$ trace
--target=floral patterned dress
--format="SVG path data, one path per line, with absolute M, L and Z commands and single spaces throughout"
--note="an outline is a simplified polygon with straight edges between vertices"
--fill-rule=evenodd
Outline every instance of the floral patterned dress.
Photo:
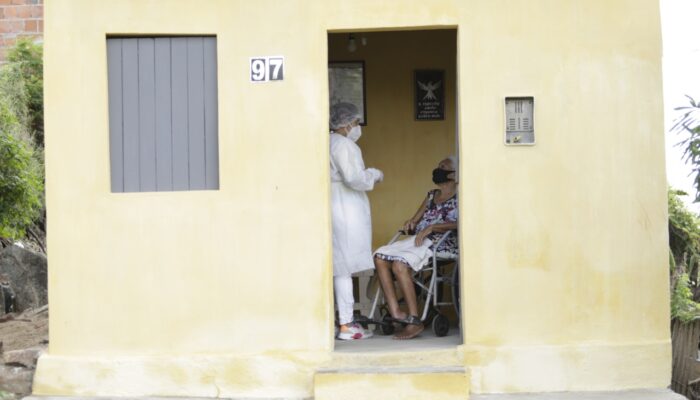
M 458 222 L 458 200 L 456 194 L 447 200 L 439 204 L 433 201 L 439 189 L 435 189 L 428 192 L 428 203 L 425 211 L 416 227 L 416 232 L 419 232 L 431 225 L 454 222 Z M 431 245 L 431 250 L 435 251 L 440 257 L 447 258 L 457 258 L 458 254 L 458 243 L 457 232 L 453 231 L 447 238 L 436 250 Z M 400 261 L 409 264 L 406 260 L 401 257 L 388 255 L 380 253 L 375 253 L 375 257 L 389 261 Z M 428 237 L 433 243 L 437 243 L 445 232 L 433 232 Z

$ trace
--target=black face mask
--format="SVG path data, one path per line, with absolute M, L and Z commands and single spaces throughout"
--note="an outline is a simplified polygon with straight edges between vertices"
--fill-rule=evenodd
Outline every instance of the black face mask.
M 456 171 L 452 171 L 439 168 L 437 168 L 432 171 L 432 179 L 435 184 L 439 184 L 447 182 L 451 180 L 453 179 L 448 178 L 448 175 L 455 172 Z

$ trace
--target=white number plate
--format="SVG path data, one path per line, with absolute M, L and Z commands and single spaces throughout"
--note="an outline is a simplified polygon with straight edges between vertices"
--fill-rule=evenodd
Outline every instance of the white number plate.
M 250 76 L 251 82 L 280 81 L 284 79 L 284 56 L 263 56 L 259 57 L 250 57 Z

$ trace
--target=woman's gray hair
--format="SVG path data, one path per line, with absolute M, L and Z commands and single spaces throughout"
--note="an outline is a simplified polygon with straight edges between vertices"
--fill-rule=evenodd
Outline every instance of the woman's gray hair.
M 457 169 L 458 167 L 458 159 L 456 155 L 451 155 L 445 158 L 448 159 L 452 162 L 453 168 Z
M 458 159 L 457 155 L 451 155 L 447 157 L 452 163 L 452 165 L 455 171 L 454 174 L 454 178 L 455 182 L 459 182 L 458 175 L 459 170 Z

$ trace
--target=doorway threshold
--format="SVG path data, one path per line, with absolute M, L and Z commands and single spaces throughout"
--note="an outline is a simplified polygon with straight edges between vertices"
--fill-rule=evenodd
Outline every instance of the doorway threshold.
M 360 368 L 369 366 L 404 367 L 432 367 L 463 366 L 463 358 L 457 348 L 462 344 L 461 332 L 457 329 L 453 329 L 446 337 L 437 337 L 427 328 L 423 333 L 416 338 L 409 340 L 394 340 L 391 335 L 384 336 L 376 333 L 369 339 L 350 341 L 335 341 L 335 349 L 328 364 L 324 368 Z

